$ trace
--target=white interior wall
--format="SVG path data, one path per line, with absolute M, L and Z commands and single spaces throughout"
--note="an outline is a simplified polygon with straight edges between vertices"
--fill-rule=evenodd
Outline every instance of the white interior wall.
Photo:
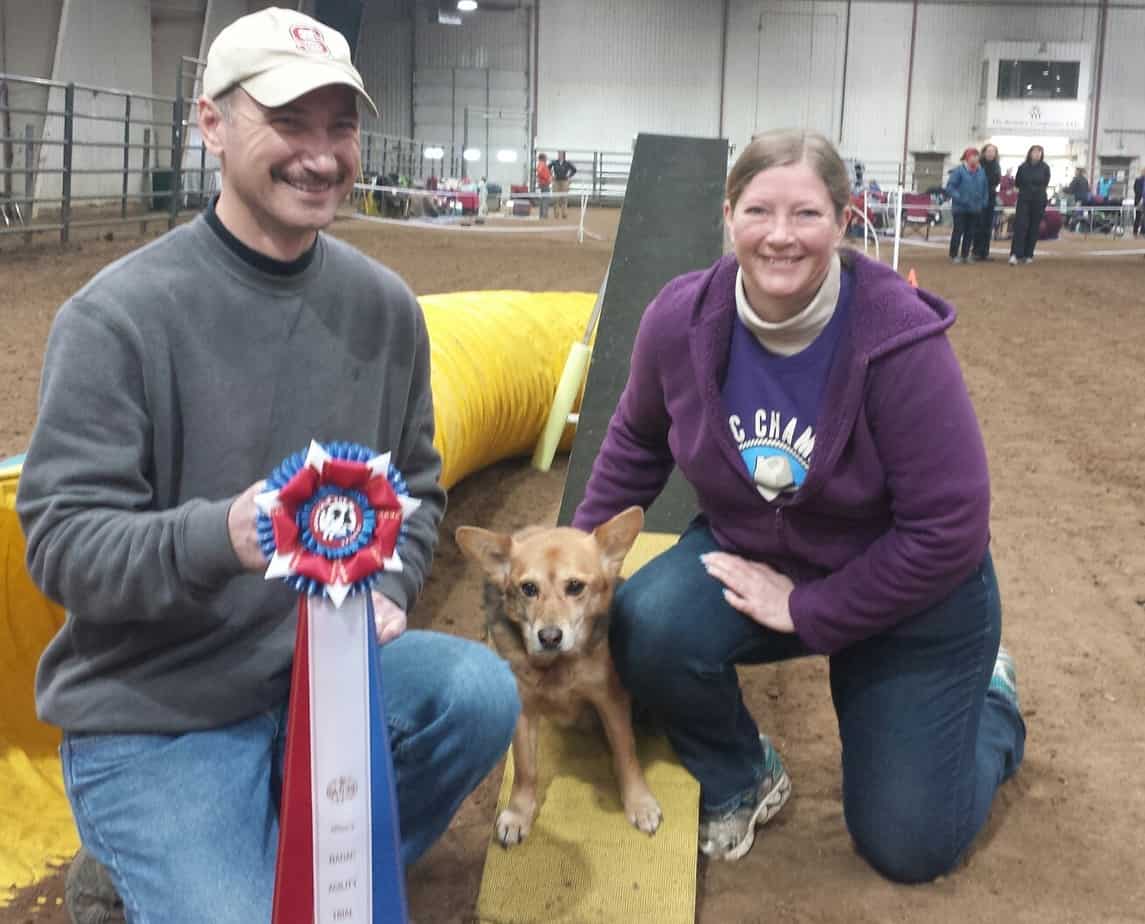
M 153 91 L 156 95 L 175 96 L 178 78 L 178 64 L 183 57 L 198 57 L 206 12 L 207 0 L 150 0 L 151 12 Z M 188 85 L 183 88 L 183 92 L 191 93 L 192 87 Z
M 405 0 L 374 0 L 365 6 L 356 55 L 356 63 L 368 92 L 379 108 L 380 114 L 376 119 L 368 113 L 364 115 L 362 125 L 364 130 L 398 136 L 409 136 L 412 131 L 412 103 L 413 31 L 415 26 L 410 3 Z
M 841 9 L 844 23 L 848 4 L 786 0 L 733 0 L 729 29 L 728 84 L 725 108 L 727 135 L 736 144 L 752 132 L 785 124 L 822 130 L 829 106 L 837 112 L 835 96 L 841 95 L 842 131 L 829 132 L 845 156 L 861 157 L 880 180 L 894 181 L 903 158 L 912 3 L 851 2 L 850 30 L 845 33 L 847 62 L 845 89 L 826 70 L 827 60 L 816 60 L 816 49 L 838 48 L 841 62 L 843 41 L 832 44 L 830 25 Z M 1074 5 L 919 3 L 911 93 L 907 170 L 909 179 L 912 151 L 948 152 L 954 159 L 967 144 L 981 144 L 989 134 L 982 123 L 979 95 L 985 41 L 1097 42 L 1098 13 L 1092 3 L 1078 2 Z M 1108 125 L 1109 112 L 1126 113 L 1128 125 L 1145 117 L 1145 108 L 1135 87 L 1140 83 L 1138 59 L 1145 37 L 1145 3 L 1140 10 L 1111 10 L 1101 122 Z M 1128 149 L 1145 134 L 1107 140 Z M 1080 141 L 1071 148 L 1082 161 L 1086 158 L 1086 143 Z M 1110 96 L 1110 85 L 1118 87 L 1117 97 Z
M 484 68 L 525 71 L 528 65 L 526 28 L 529 18 L 527 11 L 523 9 L 502 12 L 492 11 L 464 14 L 464 26 L 441 25 L 418 19 L 416 31 L 416 63 L 418 67 L 437 68 L 449 67 Z
M 722 3 L 717 0 L 629 0 L 621 4 L 608 0 L 580 0 L 574 3 L 540 1 L 537 136 L 540 146 L 629 152 L 636 134 L 640 131 L 714 137 L 719 131 L 719 69 L 722 29 Z
M 51 77 L 55 82 L 72 82 L 121 91 L 151 94 L 153 85 L 150 0 L 121 0 L 108 4 L 97 4 L 82 0 L 64 0 Z M 122 187 L 122 176 L 123 148 L 110 146 L 84 149 L 81 164 L 78 157 L 72 167 L 113 171 L 99 174 L 81 174 L 73 177 L 72 195 L 118 195 Z M 117 94 L 76 90 L 75 113 L 122 118 L 124 111 L 124 96 Z M 72 137 L 77 141 L 122 145 L 124 138 L 123 124 L 75 118 Z M 63 161 L 61 144 L 52 143 L 63 139 L 63 116 L 50 116 L 45 120 L 42 145 L 38 161 L 40 170 L 60 169 Z M 62 188 L 60 173 L 40 173 L 36 179 L 36 196 L 39 200 L 59 197 Z M 65 90 L 53 87 L 49 95 L 49 109 L 59 111 L 64 110 Z M 133 101 L 133 115 L 148 120 L 152 111 L 148 101 Z M 142 191 L 143 178 L 137 174 L 129 178 L 129 192 Z M 142 143 L 143 125 L 133 126 L 132 143 Z M 142 151 L 132 150 L 132 167 L 141 165 Z M 45 206 L 52 209 L 56 203 L 46 202 Z
M 43 0 L 37 3 L 30 3 L 25 0 L 0 0 L 0 15 L 3 19 L 3 39 L 0 43 L 0 72 L 43 78 L 49 78 L 53 61 L 61 9 L 63 0 Z
M 843 155 L 864 160 L 871 174 L 882 182 L 898 175 L 905 121 L 912 8 L 909 4 L 889 4 L 881 2 L 854 2 L 851 7 L 845 90 L 843 98 L 843 131 L 836 141 Z
M 423 143 L 461 150 L 466 144 L 479 155 L 476 160 L 465 164 L 462 171 L 473 179 L 483 176 L 502 185 L 522 182 L 526 175 L 529 146 L 529 47 L 531 18 L 527 9 L 479 13 L 466 16 L 463 27 L 417 21 L 415 25 L 415 66 L 412 98 L 414 137 Z M 495 156 L 498 150 L 515 151 L 516 162 L 499 162 Z M 421 172 L 449 173 L 449 167 L 425 163 Z
M 1136 173 L 1145 165 L 1145 84 L 1145 10 L 1110 10 L 1096 151 L 1099 156 L 1128 156 L 1137 158 Z M 1109 129 L 1121 129 L 1113 133 Z
M 63 0 L 44 0 L 36 5 L 22 0 L 0 0 L 0 14 L 3 18 L 3 39 L 0 43 L 0 72 L 44 79 L 51 77 Z M 12 109 L 41 110 L 47 107 L 48 89 L 10 80 L 7 86 L 8 104 Z M 33 137 L 38 137 L 43 129 L 44 116 L 15 111 L 0 121 L 0 135 L 22 139 L 30 125 Z M 33 175 L 22 173 L 0 176 L 0 194 L 10 189 L 14 196 L 26 195 L 26 178 Z M 13 169 L 23 170 L 26 164 L 26 146 L 22 143 L 12 143 L 0 155 L 0 166 L 8 166 L 2 162 L 10 156 Z M 36 155 L 34 145 L 32 150 L 33 166 Z
M 172 98 L 177 94 L 191 96 L 199 93 L 198 69 L 182 59 L 198 57 L 209 0 L 150 0 L 151 16 L 153 89 L 155 95 Z M 214 160 L 209 165 L 201 138 L 194 126 L 194 110 L 186 114 L 189 124 L 187 143 L 184 149 L 183 168 L 198 172 L 186 176 L 196 190 L 210 178 L 201 168 L 215 169 Z M 151 107 L 156 119 L 172 119 L 173 106 L 155 100 Z M 161 129 L 159 136 L 165 144 L 169 139 L 170 131 Z M 169 158 L 163 156 L 157 161 L 161 167 L 168 166 Z M 151 126 L 152 135 L 160 127 Z M 155 165 L 156 159 L 152 156 L 150 163 Z
M 1020 37 L 1014 35 L 1016 18 L 1007 11 L 945 6 L 919 6 L 911 100 L 908 151 L 946 152 L 957 162 L 959 155 L 969 145 L 982 143 L 974 127 L 978 116 L 984 42 L 988 40 Z M 902 159 L 902 138 L 900 134 L 896 159 Z
M 803 126 L 836 139 L 842 100 L 843 46 L 845 35 L 845 3 L 826 0 L 733 0 L 729 12 L 724 118 L 726 135 L 738 151 L 757 132 Z
M 949 167 L 956 163 L 963 149 L 969 145 L 980 146 L 997 133 L 987 128 L 979 105 L 983 51 L 986 42 L 1076 42 L 1080 39 L 1096 40 L 1096 11 L 1087 8 L 983 7 L 945 5 L 920 7 L 914 83 L 911 106 L 909 150 L 947 152 Z M 1078 94 L 1084 95 L 1089 84 L 1088 74 L 1082 74 Z M 1013 156 L 1003 151 L 1003 168 L 1016 166 Z M 996 70 L 991 70 L 988 94 L 996 93 Z M 1066 180 L 1064 165 L 1059 167 L 1055 182 Z M 1025 150 L 1027 138 L 1017 145 Z
M 568 3 L 540 0 L 536 140 L 547 148 L 628 150 L 638 130 L 700 135 L 723 133 L 739 147 L 758 129 L 789 123 L 825 129 L 845 154 L 895 171 L 902 156 L 911 2 L 857 0 L 729 0 L 723 113 L 719 111 L 723 3 L 719 0 L 638 0 L 620 5 L 604 0 Z M 462 140 L 465 101 L 478 105 L 493 97 L 532 108 L 531 23 L 528 5 L 509 13 L 481 13 L 459 28 L 433 25 L 411 14 L 413 0 L 368 0 L 358 62 L 384 114 L 372 127 L 394 134 L 425 133 L 435 141 Z M 0 1 L 6 17 L 2 67 L 10 72 L 169 95 L 173 88 L 166 73 L 172 55 L 194 45 L 194 15 L 178 20 L 177 11 L 204 12 L 197 52 L 201 55 L 222 26 L 252 9 L 271 4 L 262 0 L 146 0 L 94 4 L 91 0 Z M 983 45 L 987 41 L 1097 42 L 1098 13 L 1093 3 L 1078 1 L 1075 5 L 920 3 L 908 149 L 957 152 L 984 139 L 979 93 Z M 1145 101 L 1139 92 L 1141 49 L 1145 47 L 1144 5 L 1110 9 L 1096 154 L 1145 158 Z M 12 106 L 43 107 L 45 93 L 11 86 Z M 102 132 L 122 140 L 122 128 L 81 122 L 76 127 L 80 138 Z M 121 97 L 80 101 L 90 111 L 122 112 Z M 76 192 L 120 185 L 118 176 L 101 181 L 76 177 Z M 43 147 L 38 162 L 47 167 L 59 164 L 59 148 Z M 1071 149 L 1080 162 L 1088 162 L 1089 130 Z M 449 72 L 450 104 L 440 112 L 444 73 Z M 40 176 L 43 194 L 59 190 L 58 178 Z M 123 154 L 110 147 L 104 159 L 119 166 Z M 50 139 L 60 137 L 59 119 L 45 126 Z M 21 134 L 26 116 L 13 116 L 14 134 Z M 849 5 L 850 31 L 843 29 Z

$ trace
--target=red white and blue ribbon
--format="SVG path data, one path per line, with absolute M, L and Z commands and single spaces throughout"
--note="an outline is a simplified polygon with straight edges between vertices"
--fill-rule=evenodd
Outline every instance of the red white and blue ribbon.
M 421 504 L 409 494 L 388 453 L 378 455 L 353 443 L 310 444 L 309 450 L 291 455 L 267 479 L 267 490 L 258 496 L 260 541 L 270 562 L 265 577 L 286 579 L 300 594 L 289 711 L 272 924 L 398 924 L 407 920 L 395 784 L 389 745 L 370 590 L 382 572 L 403 570 L 399 551 L 406 534 L 405 518 Z

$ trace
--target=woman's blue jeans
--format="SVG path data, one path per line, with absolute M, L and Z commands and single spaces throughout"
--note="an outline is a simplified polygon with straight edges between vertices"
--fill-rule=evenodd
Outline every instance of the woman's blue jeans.
M 109 871 L 133 924 L 270 924 L 286 723 L 286 705 L 226 727 L 179 735 L 66 735 L 61 748 L 65 784 L 83 844 Z M 519 709 L 516 682 L 506 663 L 484 645 L 439 633 L 410 631 L 381 649 L 388 724 L 398 796 L 403 862 L 412 864 L 445 830 L 462 801 L 500 760 L 510 744 Z
M 946 599 L 884 633 L 855 644 L 830 657 L 830 683 L 842 744 L 843 814 L 858 851 L 887 878 L 902 882 L 929 881 L 954 867 L 986 820 L 996 789 L 1021 764 L 1026 728 L 1016 705 L 988 687 L 1002 632 L 999 592 L 989 553 L 974 573 Z M 721 584 L 707 574 L 698 556 L 718 548 L 706 524 L 697 520 L 675 546 L 641 568 L 617 593 L 611 635 L 612 652 L 619 674 L 639 707 L 664 729 L 684 765 L 700 781 L 704 811 L 723 811 L 736 806 L 757 785 L 762 755 L 757 726 L 743 701 L 735 665 L 773 662 L 810 654 L 797 636 L 768 631 L 731 607 L 724 599 Z

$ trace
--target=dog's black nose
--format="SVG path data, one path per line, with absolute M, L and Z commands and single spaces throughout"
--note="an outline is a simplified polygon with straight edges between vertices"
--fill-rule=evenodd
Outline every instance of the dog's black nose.
M 538 633 L 538 638 L 543 648 L 548 649 L 552 649 L 557 648 L 560 644 L 563 634 L 561 629 L 557 627 L 547 627 L 542 629 Z

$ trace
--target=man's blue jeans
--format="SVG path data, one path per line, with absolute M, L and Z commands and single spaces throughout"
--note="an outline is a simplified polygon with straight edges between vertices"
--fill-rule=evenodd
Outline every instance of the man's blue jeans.
M 227 727 L 180 735 L 66 735 L 61 748 L 65 783 L 83 844 L 109 871 L 133 924 L 270 924 L 286 723 L 286 705 Z M 381 649 L 387 716 L 398 795 L 403 861 L 410 865 L 441 835 L 464 799 L 495 765 L 509 747 L 519 710 L 516 683 L 506 663 L 484 645 L 438 633 L 410 631 Z
M 830 682 L 842 744 L 844 818 L 859 852 L 886 877 L 903 882 L 928 881 L 952 869 L 985 822 L 996 788 L 1016 770 L 1024 755 L 1025 725 L 1015 705 L 988 687 L 1000 640 L 1001 617 L 998 587 L 989 553 L 978 569 L 945 600 L 875 637 L 857 643 L 830 657 Z M 682 762 L 701 784 L 703 810 L 720 812 L 736 807 L 758 784 L 762 754 L 756 723 L 743 702 L 735 665 L 775 662 L 810 654 L 798 637 L 767 630 L 732 608 L 723 598 L 723 586 L 706 573 L 698 556 L 718 548 L 706 524 L 697 520 L 673 547 L 640 569 L 617 593 L 610 639 L 617 669 L 639 708 L 663 727 Z

